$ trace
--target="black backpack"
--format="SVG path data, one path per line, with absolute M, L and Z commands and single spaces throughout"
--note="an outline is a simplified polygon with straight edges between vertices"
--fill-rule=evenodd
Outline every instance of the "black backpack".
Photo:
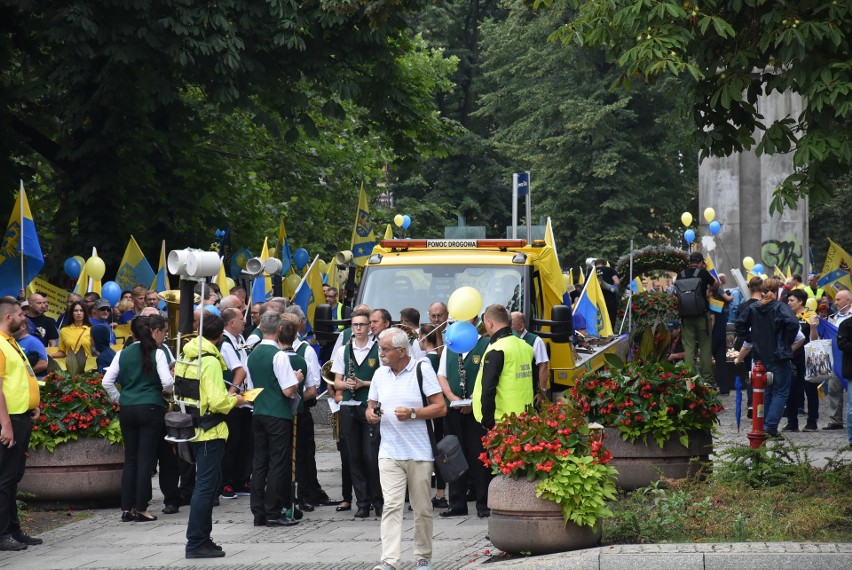
M 695 268 L 691 277 L 687 277 L 687 271 L 681 272 L 674 284 L 674 291 L 677 297 L 680 315 L 683 317 L 690 317 L 703 315 L 707 312 L 708 306 L 706 296 L 706 289 L 704 286 L 703 281 L 699 276 L 700 272 L 700 268 Z

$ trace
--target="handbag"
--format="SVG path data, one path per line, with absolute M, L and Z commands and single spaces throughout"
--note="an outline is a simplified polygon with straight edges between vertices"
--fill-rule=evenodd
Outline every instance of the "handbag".
M 433 427 L 431 420 L 426 420 L 427 430 L 432 448 L 436 467 L 444 480 L 449 483 L 453 483 L 468 471 L 469 466 L 465 458 L 458 438 L 454 435 L 446 435 L 436 445 Z M 424 407 L 429 406 L 426 397 L 423 391 L 422 362 L 418 362 L 416 369 L 416 375 Z
M 832 341 L 828 339 L 812 340 L 804 346 L 805 354 L 805 380 L 810 383 L 819 384 L 834 377 L 834 367 Z

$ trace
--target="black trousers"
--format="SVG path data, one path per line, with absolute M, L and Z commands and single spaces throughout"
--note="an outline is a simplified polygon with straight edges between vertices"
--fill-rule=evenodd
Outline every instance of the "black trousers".
M 476 504 L 477 512 L 487 511 L 488 486 L 493 476 L 479 459 L 479 455 L 483 452 L 482 439 L 488 431 L 474 418 L 473 414 L 463 414 L 458 409 L 449 408 L 444 419 L 444 430 L 447 435 L 455 435 L 459 440 L 469 467 L 468 472 L 456 481 L 450 484 L 449 495 L 449 507 L 456 509 L 467 510 L 466 493 L 470 482 L 472 482 L 476 497 Z
M 10 414 L 13 434 L 15 444 L 10 448 L 0 444 L 0 536 L 20 529 L 20 522 L 17 516 L 17 505 L 16 500 L 17 486 L 24 474 L 26 463 L 26 455 L 32 430 L 32 419 L 28 412 L 23 414 Z
M 292 457 L 292 421 L 269 416 L 253 415 L 254 457 L 251 485 L 250 508 L 254 516 L 264 516 L 269 519 L 279 518 L 282 509 L 291 505 Z
M 234 407 L 227 415 L 225 421 L 229 431 L 222 468 L 222 486 L 231 486 L 237 489 L 249 483 L 251 476 L 253 460 L 253 435 L 252 412 L 251 408 L 238 408 Z
M 345 442 L 342 439 L 337 442 L 337 448 L 339 452 L 341 460 L 341 478 L 342 500 L 347 503 L 352 503 L 352 489 L 353 489 L 348 452 Z
M 366 406 L 344 406 L 341 410 L 342 416 L 341 433 L 348 451 L 351 477 L 358 508 L 383 507 L 383 500 L 380 482 L 378 464 L 378 453 L 380 442 L 380 430 L 378 425 L 369 424 L 365 419 Z
M 166 431 L 164 426 L 158 445 L 156 458 L 159 464 L 158 475 L 160 489 L 163 495 L 164 505 L 171 505 L 179 507 L 181 504 L 181 500 L 179 492 L 179 478 L 180 474 L 176 446 L 164 439 Z
M 297 431 L 296 470 L 296 479 L 298 483 L 298 498 L 307 502 L 316 504 L 328 499 L 327 495 L 323 490 L 318 480 L 318 475 L 316 463 L 316 448 L 314 422 L 310 410 L 306 409 L 303 413 L 299 413 L 295 427 Z
M 139 512 L 146 511 L 152 496 L 151 474 L 156 462 L 157 451 L 164 427 L 165 407 L 156 405 L 146 404 L 147 405 L 123 406 L 119 412 L 119 420 L 125 448 L 125 461 L 122 474 L 121 510 L 128 511 L 134 508 Z

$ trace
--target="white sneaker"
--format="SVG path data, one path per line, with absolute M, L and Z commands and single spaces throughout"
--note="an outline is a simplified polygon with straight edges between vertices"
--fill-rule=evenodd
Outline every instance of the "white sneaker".
M 425 559 L 419 559 L 416 564 L 415 568 L 421 570 L 432 570 L 431 562 L 429 560 Z
M 373 567 L 371 570 L 396 570 L 396 568 L 384 561 L 382 561 L 382 562 Z

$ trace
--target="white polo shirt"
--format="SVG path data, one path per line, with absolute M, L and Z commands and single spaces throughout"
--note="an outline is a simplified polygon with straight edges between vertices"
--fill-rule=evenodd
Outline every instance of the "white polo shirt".
M 418 362 L 422 362 L 423 392 L 428 397 L 442 392 L 431 364 L 426 358 L 418 361 L 411 359 L 403 370 L 397 375 L 387 366 L 380 367 L 373 376 L 369 394 L 369 400 L 380 402 L 383 412 L 381 416 L 381 440 L 379 452 L 379 458 L 399 460 L 434 461 L 434 457 L 426 426 L 426 420 L 418 419 L 399 421 L 394 413 L 396 407 L 423 408 L 423 399 L 417 382 L 416 367 Z
M 349 353 L 349 342 L 347 344 L 340 346 L 334 354 L 332 367 L 331 369 L 333 373 L 346 376 Z M 375 341 L 373 340 L 368 340 L 364 348 L 359 348 L 353 341 L 352 345 L 356 363 L 360 365 L 368 355 Z

